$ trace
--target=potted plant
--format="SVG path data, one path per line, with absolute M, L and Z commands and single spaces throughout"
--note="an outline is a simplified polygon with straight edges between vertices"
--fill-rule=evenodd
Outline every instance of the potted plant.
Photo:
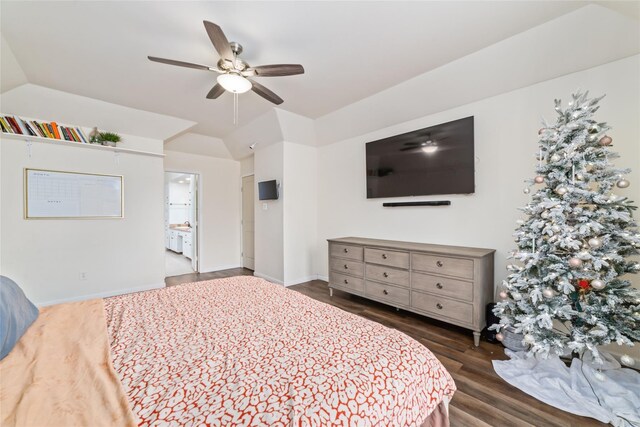
M 112 132 L 100 132 L 97 136 L 97 141 L 103 144 L 104 145 L 115 147 L 117 142 L 121 141 L 121 137 L 117 134 Z

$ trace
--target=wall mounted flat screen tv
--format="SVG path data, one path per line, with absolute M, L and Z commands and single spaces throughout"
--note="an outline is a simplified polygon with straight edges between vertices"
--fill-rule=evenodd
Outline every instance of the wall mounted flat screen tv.
M 259 200 L 277 200 L 279 195 L 278 192 L 278 188 L 276 180 L 272 180 L 268 181 L 263 181 L 258 183 L 258 190 Z
M 452 194 L 467 194 L 474 193 L 474 118 L 472 116 L 461 119 L 367 143 L 366 148 L 367 198 L 376 198 Z

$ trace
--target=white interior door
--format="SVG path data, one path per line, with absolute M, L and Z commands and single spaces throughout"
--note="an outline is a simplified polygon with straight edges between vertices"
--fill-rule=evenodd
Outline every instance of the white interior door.
M 242 255 L 243 267 L 254 270 L 254 202 L 255 189 L 254 184 L 254 176 L 250 175 L 242 178 L 242 222 L 243 244 L 243 250 Z

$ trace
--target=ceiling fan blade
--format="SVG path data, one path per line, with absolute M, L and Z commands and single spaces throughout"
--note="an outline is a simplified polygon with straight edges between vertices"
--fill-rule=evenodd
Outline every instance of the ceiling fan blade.
M 271 65 L 267 65 L 252 67 L 251 68 L 257 76 L 265 77 L 272 76 L 285 76 L 303 74 L 305 70 L 302 65 L 298 64 L 275 64 Z
M 206 96 L 207 99 L 215 99 L 217 98 L 225 92 L 225 90 L 220 84 L 216 83 Z
M 418 146 L 411 146 L 413 147 L 408 147 L 402 148 L 398 151 L 407 151 L 414 150 L 420 147 Z
M 259 95 L 269 101 L 277 105 L 283 103 L 283 99 L 270 90 L 264 86 L 252 80 L 250 80 L 252 84 L 252 90 Z
M 168 59 L 156 57 L 148 56 L 148 59 L 152 61 L 166 64 L 178 66 L 205 70 L 210 71 L 213 67 L 205 65 L 186 62 Z
M 221 28 L 217 25 L 211 22 L 207 21 L 203 21 L 206 30 L 216 50 L 222 59 L 230 61 L 233 61 L 234 56 L 229 44 L 228 40 L 225 35 Z

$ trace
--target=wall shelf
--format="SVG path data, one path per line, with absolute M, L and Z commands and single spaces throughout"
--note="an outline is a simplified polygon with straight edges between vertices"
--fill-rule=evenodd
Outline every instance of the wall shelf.
M 157 157 L 164 157 L 164 153 L 160 153 L 138 150 L 125 148 L 105 146 L 98 144 L 81 143 L 72 141 L 55 139 L 29 135 L 0 132 L 0 139 L 22 140 L 26 142 L 36 142 L 84 148 L 115 152 L 118 153 L 124 153 Z

